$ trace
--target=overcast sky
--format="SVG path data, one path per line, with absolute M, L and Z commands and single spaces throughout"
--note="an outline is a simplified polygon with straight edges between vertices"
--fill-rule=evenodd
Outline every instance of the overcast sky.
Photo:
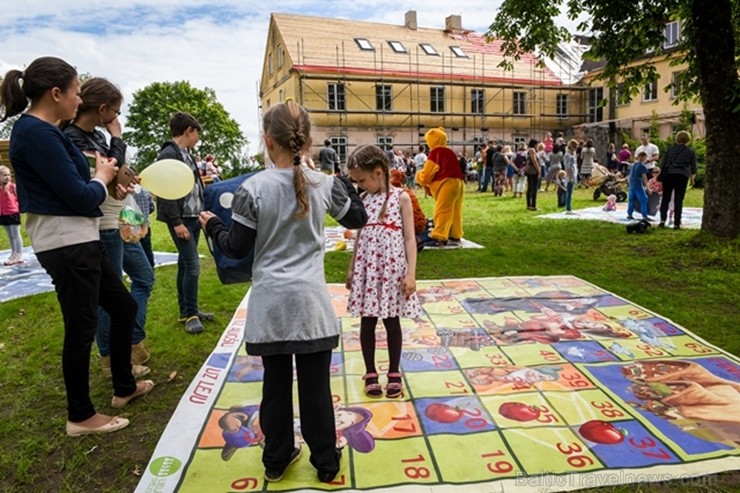
M 211 2 L 204 0 L 124 0 L 91 2 L 87 0 L 4 0 L 0 19 L 0 71 L 3 75 L 11 68 L 22 68 L 38 56 L 57 56 L 76 66 L 79 72 L 108 78 L 122 89 L 125 98 L 122 119 L 125 127 L 127 106 L 134 92 L 154 82 L 188 81 L 196 88 L 214 88 L 218 100 L 237 122 L 250 142 L 249 152 L 256 153 L 259 147 L 258 87 L 271 12 L 280 12 L 381 22 L 402 25 L 406 10 L 416 10 L 419 27 L 443 28 L 445 17 L 452 14 L 461 15 L 464 28 L 484 33 L 501 1 L 459 0 L 455 2 L 433 0 L 400 2 L 385 0 L 368 2 L 289 0 L 254 1 L 234 0 Z

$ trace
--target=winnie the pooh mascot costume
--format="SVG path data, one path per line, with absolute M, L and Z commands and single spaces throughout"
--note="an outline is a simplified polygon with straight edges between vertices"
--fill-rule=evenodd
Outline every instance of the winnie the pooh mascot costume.
M 433 214 L 434 227 L 429 236 L 435 244 L 428 246 L 459 245 L 463 236 L 462 219 L 462 209 L 464 189 L 464 178 L 457 158 L 454 152 L 446 146 L 448 138 L 442 127 L 431 129 L 425 133 L 425 137 L 427 144 L 431 150 L 422 170 L 417 173 L 416 182 L 427 189 L 436 202 Z

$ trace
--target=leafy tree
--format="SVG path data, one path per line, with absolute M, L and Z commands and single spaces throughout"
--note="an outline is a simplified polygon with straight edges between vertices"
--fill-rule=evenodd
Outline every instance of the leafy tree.
M 594 60 L 606 59 L 606 64 L 599 77 L 611 88 L 619 79 L 625 90 L 624 98 L 634 95 L 647 83 L 656 80 L 658 75 L 648 53 L 662 53 L 665 23 L 671 20 L 682 20 L 682 39 L 672 63 L 686 63 L 687 69 L 681 76 L 679 102 L 696 96 L 702 101 L 706 126 L 706 170 L 702 230 L 719 237 L 736 238 L 740 232 L 740 174 L 735 163 L 740 153 L 740 36 L 740 0 L 504 0 L 487 34 L 491 38 L 503 39 L 504 67 L 525 52 L 536 52 L 552 58 L 559 43 L 572 38 L 566 28 L 555 25 L 555 18 L 564 10 L 572 20 L 586 14 L 587 19 L 579 24 L 577 31 L 591 35 L 591 45 L 585 56 Z M 631 65 L 637 59 L 644 59 L 645 63 Z
M 201 89 L 193 88 L 187 80 L 177 82 L 156 82 L 134 93 L 127 121 L 127 127 L 133 129 L 124 133 L 123 137 L 127 144 L 137 149 L 134 166 L 141 169 L 154 161 L 163 143 L 171 139 L 169 124 L 170 116 L 177 112 L 186 112 L 192 114 L 201 124 L 200 140 L 196 152 L 202 155 L 213 154 L 227 173 L 232 166 L 238 166 L 243 148 L 248 142 L 237 123 L 216 99 L 215 92 L 209 88 Z

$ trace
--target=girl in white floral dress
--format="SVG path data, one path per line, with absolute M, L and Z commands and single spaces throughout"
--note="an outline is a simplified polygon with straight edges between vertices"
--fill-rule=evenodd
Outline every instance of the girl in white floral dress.
M 378 318 L 382 319 L 386 330 L 389 361 L 388 383 L 385 389 L 386 398 L 395 398 L 403 395 L 402 376 L 399 369 L 402 344 L 400 317 L 417 318 L 420 314 L 420 304 L 415 293 L 416 249 L 412 204 L 409 195 L 400 188 L 391 187 L 389 183 L 389 161 L 384 151 L 374 145 L 364 145 L 357 148 L 348 158 L 348 170 L 351 177 L 365 192 L 363 200 L 368 216 L 368 222 L 358 233 L 348 274 L 347 287 L 350 291 L 348 309 L 352 315 L 361 317 L 360 341 L 366 370 L 364 378 L 366 396 L 379 399 L 383 394 L 375 365 L 375 334 Z

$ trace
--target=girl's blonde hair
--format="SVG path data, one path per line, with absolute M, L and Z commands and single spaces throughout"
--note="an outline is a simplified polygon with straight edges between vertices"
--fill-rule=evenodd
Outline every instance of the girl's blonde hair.
M 389 159 L 385 152 L 375 145 L 360 145 L 348 156 L 347 165 L 348 170 L 355 169 L 360 169 L 368 172 L 372 172 L 379 167 L 383 172 L 385 180 L 385 185 L 386 193 L 384 202 L 379 213 L 378 221 L 384 218 L 387 206 L 390 180 Z
M 293 180 L 298 208 L 296 215 L 300 218 L 306 218 L 310 207 L 306 190 L 306 186 L 310 183 L 305 176 L 301 163 L 301 156 L 311 145 L 311 125 L 308 113 L 303 107 L 294 101 L 289 100 L 284 103 L 277 104 L 269 109 L 263 116 L 263 126 L 265 133 L 271 136 L 275 145 L 285 151 L 291 152 L 293 156 L 294 171 Z

